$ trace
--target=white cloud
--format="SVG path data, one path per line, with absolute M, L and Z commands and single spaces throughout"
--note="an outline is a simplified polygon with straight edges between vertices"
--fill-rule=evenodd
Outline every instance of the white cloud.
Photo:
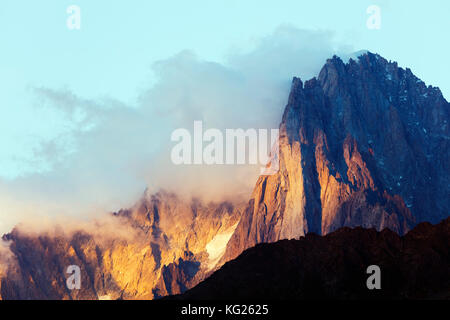
M 152 189 L 163 188 L 189 195 L 202 195 L 209 199 L 215 199 L 240 195 L 248 197 L 260 167 L 230 166 L 173 166 L 170 161 L 170 150 L 173 144 L 170 140 L 170 133 L 177 128 L 184 127 L 192 131 L 193 120 L 203 120 L 205 126 L 222 129 L 229 128 L 277 128 L 288 96 L 292 76 L 299 76 L 305 79 L 316 75 L 327 58 L 339 49 L 329 32 L 307 31 L 282 26 L 272 34 L 260 40 L 253 49 L 245 53 L 235 53 L 228 56 L 225 64 L 202 60 L 193 53 L 185 52 L 154 64 L 154 72 L 157 77 L 156 83 L 141 94 L 137 106 L 126 106 L 112 99 L 93 101 L 84 99 L 69 91 L 36 87 L 35 92 L 45 106 L 55 108 L 61 115 L 64 130 L 54 139 L 42 141 L 35 151 L 36 158 L 50 164 L 51 170 L 43 173 L 30 174 L 11 180 L 0 181 L 0 220 L 8 226 L 31 215 L 76 215 L 86 216 L 131 205 L 149 184 Z

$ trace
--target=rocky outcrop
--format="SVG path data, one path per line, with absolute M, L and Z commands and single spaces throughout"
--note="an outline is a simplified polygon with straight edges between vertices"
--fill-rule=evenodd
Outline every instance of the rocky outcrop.
M 299 240 L 283 240 L 270 244 L 261 244 L 247 250 L 236 259 L 227 263 L 206 280 L 182 295 L 167 299 L 206 300 L 233 300 L 242 301 L 250 298 L 257 301 L 284 300 L 323 299 L 351 300 L 358 299 L 450 299 L 450 217 L 438 224 L 422 223 L 402 237 L 388 229 L 378 232 L 374 229 L 365 229 L 358 227 L 353 229 L 345 227 L 324 236 L 309 234 Z M 367 281 L 374 271 L 367 272 L 368 266 L 377 265 L 380 269 L 380 289 L 368 290 Z
M 9 268 L 0 268 L 0 299 L 151 299 L 182 292 L 194 286 L 226 262 L 235 258 L 245 250 L 258 244 L 302 237 L 310 233 L 325 235 L 342 227 L 387 228 L 402 236 L 422 220 L 437 223 L 450 214 L 450 190 L 449 105 L 438 88 L 428 87 L 409 70 L 405 70 L 377 55 L 367 53 L 345 64 L 338 56 L 329 59 L 317 77 L 304 83 L 295 77 L 280 127 L 279 150 L 279 170 L 276 174 L 259 177 L 248 204 L 238 205 L 227 202 L 206 204 L 196 200 L 183 200 L 170 193 L 147 194 L 132 208 L 114 213 L 114 220 L 130 229 L 128 238 L 115 235 L 106 239 L 99 238 L 95 231 L 79 230 L 68 232 L 59 229 L 51 233 L 29 234 L 18 228 L 3 237 L 11 249 Z M 67 290 L 65 270 L 70 265 L 80 266 L 83 286 L 80 290 Z M 363 240 L 367 237 L 380 237 L 372 231 L 365 233 L 360 230 L 358 234 Z M 391 232 L 380 233 L 396 239 Z
M 69 234 L 61 230 L 48 234 L 29 235 L 18 228 L 3 237 L 9 243 L 16 260 L 0 280 L 2 299 L 153 299 L 164 295 L 180 293 L 193 286 L 203 279 L 210 271 L 210 259 L 206 247 L 216 235 L 236 224 L 240 216 L 239 208 L 228 202 L 206 205 L 196 200 L 189 202 L 183 200 L 172 194 L 161 192 L 154 195 L 146 195 L 133 209 L 123 210 L 114 214 L 119 224 L 129 225 L 132 234 L 123 239 L 117 234 L 107 239 L 101 239 L 93 232 L 79 231 Z M 66 285 L 66 270 L 71 264 L 81 267 L 81 290 L 69 290 Z
M 260 243 L 301 237 L 310 232 L 323 235 L 345 226 L 375 227 L 378 231 L 387 228 L 403 235 L 420 221 L 438 222 L 450 214 L 450 190 L 449 105 L 438 88 L 428 87 L 407 69 L 399 68 L 395 62 L 389 62 L 378 55 L 367 53 L 345 64 L 338 56 L 328 60 L 318 77 L 303 83 L 299 78 L 294 78 L 290 95 L 280 127 L 280 171 L 275 175 L 259 177 L 250 201 L 222 259 L 222 263 L 234 258 L 246 249 Z

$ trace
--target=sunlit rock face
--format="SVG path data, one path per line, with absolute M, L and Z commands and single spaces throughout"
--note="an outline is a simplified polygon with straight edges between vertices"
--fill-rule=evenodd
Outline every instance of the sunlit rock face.
M 303 83 L 299 78 L 294 78 L 290 95 L 280 127 L 280 169 L 277 175 L 259 177 L 248 207 L 229 243 L 223 262 L 234 258 L 245 249 L 262 242 L 272 242 L 282 239 L 297 238 L 311 232 L 324 235 L 344 226 L 374 227 L 378 230 L 388 228 L 400 234 L 404 234 L 420 221 L 436 223 L 450 214 L 450 190 L 449 105 L 438 88 L 428 87 L 407 69 L 399 68 L 395 62 L 389 62 L 378 55 L 367 53 L 345 64 L 338 56 L 328 60 L 318 77 Z
M 275 175 L 259 177 L 248 205 L 227 203 L 206 204 L 197 200 L 185 201 L 170 193 L 146 194 L 134 207 L 114 214 L 114 219 L 131 230 L 128 237 L 116 236 L 112 231 L 107 239 L 99 238 L 96 232 L 84 230 L 68 234 L 61 231 L 48 234 L 31 235 L 16 229 L 4 236 L 11 248 L 9 268 L 0 268 L 0 299 L 152 299 L 182 292 L 194 286 L 226 262 L 238 256 L 242 251 L 259 243 L 296 238 L 312 232 L 324 235 L 344 226 L 374 227 L 378 230 L 388 228 L 403 235 L 420 221 L 438 222 L 450 214 L 450 190 L 449 105 L 437 88 L 427 87 L 407 69 L 403 69 L 377 55 L 367 53 L 345 64 L 337 57 L 328 60 L 318 77 L 304 83 L 295 77 L 280 127 L 280 170 Z M 77 264 L 81 269 L 81 290 L 69 290 L 66 285 L 66 267 Z
M 182 292 L 198 283 L 208 274 L 211 268 L 211 261 L 206 248 L 216 235 L 229 231 L 237 222 L 241 215 L 238 207 L 228 202 L 217 204 L 204 204 L 199 201 L 185 201 L 172 194 L 162 192 L 155 195 L 146 195 L 134 208 L 116 213 L 114 219 L 130 226 L 131 234 L 125 240 L 113 234 L 107 239 L 100 239 L 94 234 L 82 231 L 69 235 L 63 232 L 37 235 L 28 235 L 17 229 L 4 237 L 9 242 L 16 259 L 0 282 L 2 299 L 148 299 Z M 66 283 L 66 268 L 71 265 L 78 265 L 81 269 L 81 290 L 68 290 Z M 222 243 L 222 255 L 225 249 L 226 243 Z

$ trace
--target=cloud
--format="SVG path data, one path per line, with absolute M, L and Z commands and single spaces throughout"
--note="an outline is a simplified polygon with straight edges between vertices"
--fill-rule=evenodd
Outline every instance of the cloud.
M 338 46 L 330 32 L 300 30 L 287 26 L 279 28 L 272 34 L 256 42 L 250 51 L 229 53 L 224 63 L 207 61 L 197 56 L 193 52 L 185 51 L 153 65 L 156 82 L 141 94 L 136 105 L 129 106 L 113 99 L 87 100 L 66 89 L 34 88 L 34 95 L 41 103 L 35 103 L 55 110 L 62 128 L 58 136 L 38 142 L 34 149 L 34 159 L 48 163 L 49 171 L 33 173 L 0 182 L 0 218 L 4 229 L 31 216 L 91 217 L 106 211 L 111 211 L 130 206 L 137 200 L 147 186 L 152 190 L 163 188 L 183 195 L 203 197 L 206 201 L 240 196 L 245 199 L 250 193 L 259 171 L 259 166 L 174 166 L 170 160 L 170 151 L 174 144 L 170 139 L 171 132 L 178 128 L 192 129 L 194 120 L 203 120 L 205 129 L 210 128 L 277 128 L 286 103 L 292 77 L 310 78 L 316 75 L 327 58 L 340 51 L 349 49 Z
M 26 221 L 18 223 L 14 229 L 14 233 L 20 236 L 22 235 L 32 237 L 36 237 L 41 235 L 45 235 L 51 238 L 58 237 L 62 237 L 68 239 L 72 238 L 76 233 L 81 232 L 91 235 L 98 245 L 106 246 L 113 241 L 120 240 L 132 242 L 144 239 L 145 236 L 140 229 L 133 228 L 128 222 L 128 218 L 121 216 L 114 216 L 110 214 L 103 214 L 88 220 L 83 220 L 78 218 L 61 216 L 49 218 L 41 219 L 35 217 L 31 217 Z

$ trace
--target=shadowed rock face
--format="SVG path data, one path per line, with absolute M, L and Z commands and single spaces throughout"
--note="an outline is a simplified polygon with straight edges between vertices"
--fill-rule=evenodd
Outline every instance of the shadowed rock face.
M 154 195 L 146 195 L 133 208 L 116 213 L 115 218 L 132 229 L 133 239 L 113 238 L 107 241 L 99 241 L 93 232 L 81 231 L 69 234 L 65 233 L 28 235 L 17 228 L 3 238 L 9 241 L 14 261 L 6 271 L 0 264 L 0 299 L 117 299 L 122 298 L 151 299 L 182 292 L 200 282 L 214 270 L 256 244 L 300 237 L 312 232 L 325 235 L 342 227 L 388 228 L 399 234 L 404 234 L 421 221 L 438 222 L 450 214 L 450 190 L 449 105 L 437 88 L 427 87 L 407 69 L 403 69 L 377 55 L 368 53 L 345 64 L 337 57 L 328 60 L 318 77 L 304 83 L 295 77 L 280 127 L 280 170 L 275 175 L 259 177 L 248 205 L 236 206 L 230 203 L 205 204 L 195 200 L 185 201 L 172 194 L 161 192 Z M 82 289 L 70 291 L 66 286 L 66 267 L 77 264 L 81 269 Z M 362 239 L 374 233 L 361 231 L 357 234 Z M 353 241 L 359 241 L 355 234 Z
M 345 64 L 338 56 L 328 60 L 318 77 L 303 83 L 299 78 L 294 78 L 290 95 L 280 127 L 280 170 L 276 175 L 260 177 L 239 225 L 229 243 L 222 262 L 235 258 L 245 249 L 260 243 L 300 237 L 310 232 L 324 235 L 344 226 L 374 227 L 378 230 L 388 228 L 400 234 L 404 234 L 420 221 L 438 222 L 450 214 L 450 191 L 449 104 L 443 97 L 438 88 L 428 87 L 411 73 L 410 69 L 405 70 L 377 55 L 367 53 Z
M 353 229 L 345 227 L 323 237 L 315 234 L 309 234 L 299 240 L 284 240 L 269 244 L 261 244 L 247 250 L 236 259 L 227 263 L 206 280 L 184 294 L 167 299 L 206 300 L 231 300 L 250 299 L 263 301 L 272 300 L 315 299 L 450 299 L 450 217 L 438 224 L 421 223 L 403 237 L 388 229 L 378 232 L 374 229 L 364 229 L 360 227 Z M 368 275 L 367 268 L 373 264 L 380 267 L 381 290 L 368 290 L 366 283 L 372 272 Z

